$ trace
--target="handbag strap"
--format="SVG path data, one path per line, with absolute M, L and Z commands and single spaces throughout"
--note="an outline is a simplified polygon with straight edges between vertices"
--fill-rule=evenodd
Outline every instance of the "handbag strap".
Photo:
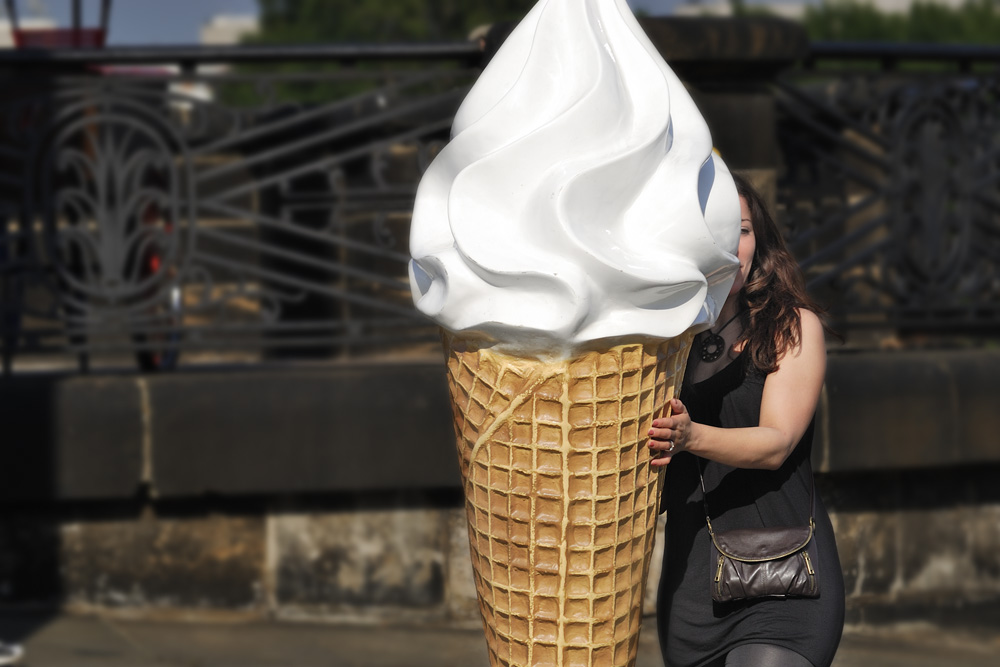
M 714 538 L 714 533 L 710 519 L 710 515 L 707 500 L 707 494 L 703 474 L 703 468 L 706 460 L 700 457 L 696 457 L 698 461 L 698 467 L 700 484 L 702 492 L 702 497 L 703 505 L 706 521 L 710 535 Z M 815 510 L 815 478 L 811 473 L 810 478 L 810 512 L 809 523 L 810 527 L 815 528 L 814 518 Z

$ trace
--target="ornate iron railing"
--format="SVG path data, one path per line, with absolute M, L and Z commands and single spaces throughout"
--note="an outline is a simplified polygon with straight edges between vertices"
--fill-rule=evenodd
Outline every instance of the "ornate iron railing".
M 778 199 L 791 247 L 805 271 L 811 291 L 830 306 L 835 325 L 843 331 L 876 327 L 914 338 L 997 336 L 1000 331 L 1000 118 L 1000 48 L 815 44 L 808 66 L 785 76 L 774 85 L 780 116 L 778 133 L 784 164 L 779 183 Z
M 433 46 L 123 50 L 102 52 L 11 52 L 0 56 L 5 95 L 0 107 L 0 342 L 5 372 L 34 363 L 133 364 L 150 369 L 173 367 L 182 351 L 186 362 L 252 361 L 292 355 L 325 358 L 416 350 L 435 345 L 436 331 L 411 307 L 406 270 L 409 215 L 419 175 L 447 139 L 453 114 L 475 76 L 478 52 L 473 45 Z M 809 65 L 774 82 L 783 165 L 778 188 L 778 211 L 814 292 L 830 306 L 836 329 L 877 326 L 898 331 L 995 332 L 1000 321 L 1000 163 L 996 69 L 978 70 L 975 54 L 935 54 L 932 63 L 960 63 L 951 73 L 894 67 L 908 54 L 840 51 L 817 48 Z M 877 66 L 815 67 L 822 60 L 879 59 Z M 204 72 L 214 63 L 238 64 L 234 70 Z M 311 64 L 296 71 L 280 71 L 289 62 Z
M 336 356 L 397 349 L 436 339 L 436 331 L 411 308 L 407 276 L 409 215 L 420 174 L 448 137 L 453 115 L 476 72 L 464 65 L 470 50 L 431 54 L 440 60 L 432 67 L 412 66 L 427 50 L 375 49 L 320 50 L 322 63 L 292 72 L 238 70 L 205 74 L 105 65 L 72 75 L 52 76 L 43 62 L 27 62 L 45 76 L 8 76 L 0 112 L 0 269 L 2 273 L 2 339 L 5 370 L 21 355 L 75 354 L 81 364 L 126 362 L 133 353 L 143 369 L 171 368 L 182 349 L 188 358 L 259 360 L 263 356 Z M 371 60 L 404 57 L 397 67 L 341 66 L 344 56 Z M 104 52 L 101 62 L 157 61 L 156 53 L 126 51 L 119 58 Z M 66 52 L 56 66 L 66 68 L 82 58 L 78 52 Z M 218 49 L 202 53 L 207 63 L 218 59 Z M 189 65 L 197 54 L 182 53 L 179 59 Z M 287 62 L 275 48 L 270 61 Z M 296 60 L 311 60 L 292 48 Z

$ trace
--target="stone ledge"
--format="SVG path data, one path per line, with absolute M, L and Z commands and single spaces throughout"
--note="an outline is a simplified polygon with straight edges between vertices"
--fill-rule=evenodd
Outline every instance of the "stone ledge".
M 160 376 L 18 376 L 0 382 L 0 421 L 4 426 L 4 469 L 12 472 L 0 490 L 0 501 L 68 501 L 135 497 L 144 486 L 160 498 L 198 497 L 207 494 L 238 497 L 412 489 L 456 489 L 460 484 L 443 363 L 430 360 L 418 363 L 361 363 L 308 368 L 264 368 L 224 372 L 195 370 Z M 826 389 L 818 416 L 814 463 L 819 473 L 964 466 L 1000 461 L 1000 351 L 830 354 Z
M 0 522 L 0 605 L 47 605 L 123 614 L 136 618 L 163 618 L 213 614 L 411 625 L 446 623 L 473 628 L 480 626 L 464 509 L 419 507 L 331 509 L 274 506 L 254 515 L 226 515 L 208 511 L 193 515 L 83 518 L 78 511 L 65 516 L 13 515 Z M 835 498 L 823 493 L 832 515 L 847 586 L 847 620 L 851 626 L 888 626 L 916 621 L 972 631 L 1000 627 L 1000 505 L 993 503 L 949 509 L 918 510 L 902 508 L 872 512 L 843 511 Z M 653 615 L 662 554 L 658 548 L 651 561 L 643 613 Z M 664 517 L 659 520 L 657 546 L 662 542 Z M 957 499 L 943 498 L 945 506 Z
M 833 472 L 966 465 L 1000 461 L 1000 372 L 1000 352 L 993 350 L 944 351 L 830 354 L 825 391 L 821 402 L 813 461 L 816 472 Z

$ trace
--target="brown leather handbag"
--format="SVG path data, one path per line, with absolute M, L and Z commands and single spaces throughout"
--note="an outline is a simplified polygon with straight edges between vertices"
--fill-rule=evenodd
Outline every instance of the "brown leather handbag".
M 807 598 L 819 597 L 818 552 L 815 539 L 814 504 L 815 483 L 813 483 L 810 500 L 811 513 L 808 526 L 743 529 L 715 532 L 710 521 L 703 475 L 699 469 L 707 524 L 711 540 L 711 592 L 714 602 L 725 602 L 758 598 L 802 597 Z

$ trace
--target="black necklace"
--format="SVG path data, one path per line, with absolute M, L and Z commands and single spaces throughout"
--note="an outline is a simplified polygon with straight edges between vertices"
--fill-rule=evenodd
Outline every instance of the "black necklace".
M 713 362 L 720 358 L 725 348 L 725 342 L 720 333 L 741 314 L 739 312 L 715 332 L 708 330 L 702 337 L 699 347 L 699 356 L 703 362 Z

